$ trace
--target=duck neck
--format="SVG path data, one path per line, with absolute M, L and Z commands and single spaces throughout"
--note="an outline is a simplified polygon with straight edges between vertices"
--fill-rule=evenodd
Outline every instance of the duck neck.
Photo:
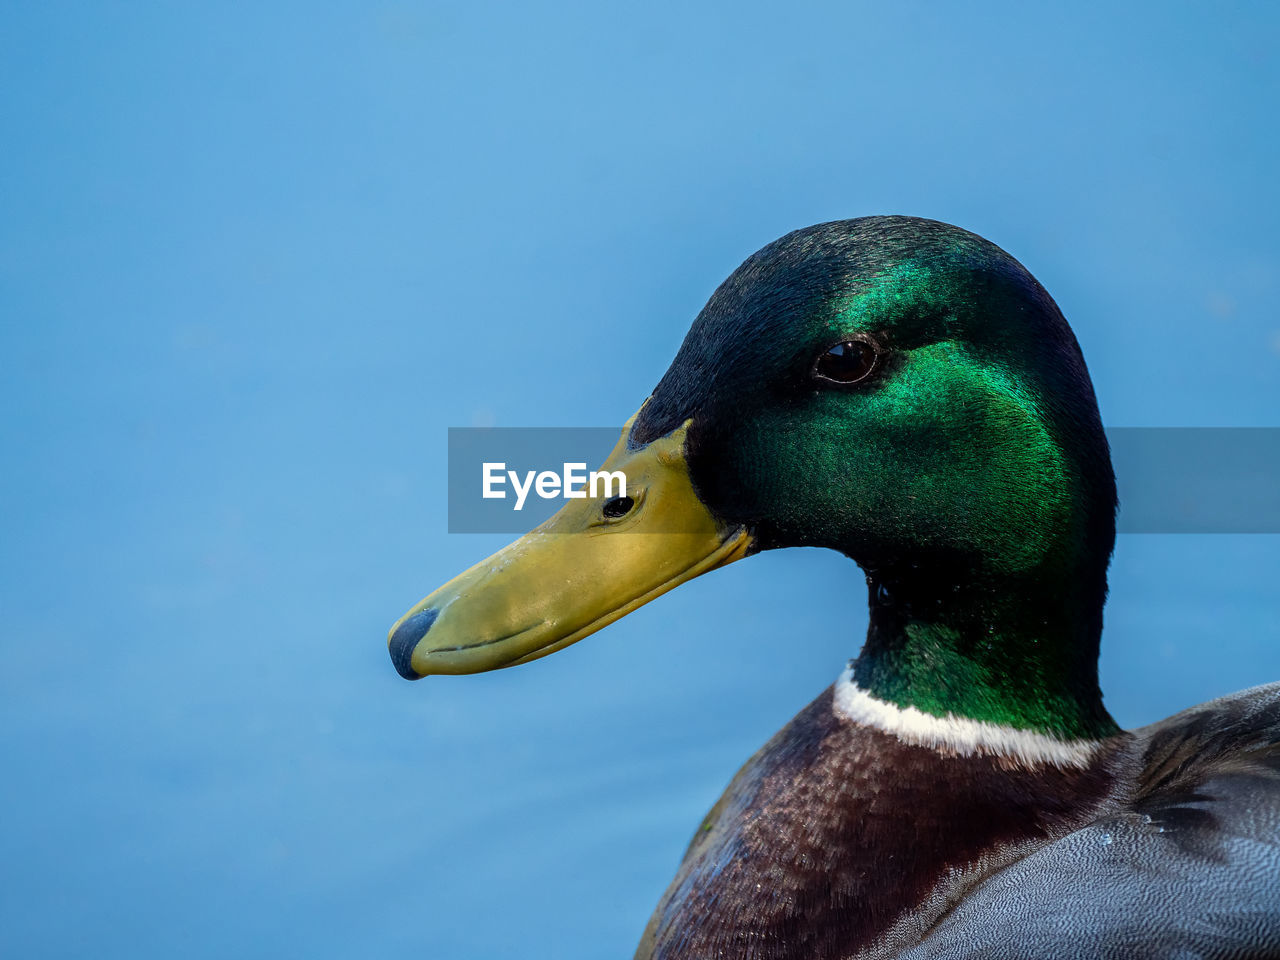
M 950 570 L 936 563 L 913 562 L 868 570 L 870 621 L 865 647 L 850 669 L 853 682 L 871 696 L 902 708 L 913 707 L 931 716 L 965 718 L 1009 728 L 1042 733 L 1061 740 L 1094 740 L 1115 734 L 1119 729 L 1103 705 L 1097 678 L 1097 659 L 1105 594 L 1105 563 L 1095 570 L 1036 572 L 1001 577 L 961 563 Z

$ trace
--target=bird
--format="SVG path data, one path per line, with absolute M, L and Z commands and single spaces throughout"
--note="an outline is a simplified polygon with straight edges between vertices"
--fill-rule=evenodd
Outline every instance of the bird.
M 855 560 L 866 576 L 869 615 L 865 645 L 834 682 L 745 763 L 696 830 L 634 953 L 637 960 L 910 958 L 1280 958 L 1280 682 L 1225 696 L 1138 730 L 1122 731 L 1104 705 L 1096 671 L 1117 507 L 1115 478 L 1091 380 L 1075 336 L 1052 297 L 1019 261 L 988 240 L 953 225 L 911 216 L 874 216 L 824 223 L 789 233 L 753 254 L 722 283 L 696 318 L 671 366 L 625 428 L 603 469 L 624 472 L 627 493 L 572 499 L 551 519 L 426 597 L 391 627 L 388 651 L 402 677 L 473 673 L 525 663 L 564 648 L 691 578 L 768 549 L 824 546 Z

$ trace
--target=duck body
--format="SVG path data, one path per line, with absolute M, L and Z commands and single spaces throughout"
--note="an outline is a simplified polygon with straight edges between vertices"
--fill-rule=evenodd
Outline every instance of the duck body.
M 841 707 L 851 681 L 844 676 L 801 713 L 744 766 L 696 833 L 636 952 L 637 960 L 680 958 L 985 958 L 1258 958 L 1280 956 L 1280 683 L 1209 702 L 1154 726 L 1100 740 L 1083 756 L 1015 760 L 967 741 L 948 746 L 862 722 Z
M 797 230 L 755 253 L 723 283 L 697 317 L 669 370 L 626 427 L 603 469 L 626 474 L 627 494 L 570 500 L 553 519 L 427 596 L 394 625 L 387 642 L 402 677 L 470 673 L 522 664 L 566 647 L 687 580 L 765 549 L 820 545 L 854 559 L 867 576 L 868 625 L 860 653 L 838 680 L 747 763 L 701 825 L 635 952 L 640 960 L 851 960 L 855 958 L 1280 958 L 1280 686 L 1262 687 L 1203 705 L 1141 731 L 1122 732 L 1104 707 L 1096 670 L 1116 512 L 1115 482 L 1092 386 L 1078 343 L 1054 301 L 1022 265 L 989 241 L 947 224 L 907 217 L 868 217 Z M 801 655 L 799 638 L 777 637 L 777 656 Z

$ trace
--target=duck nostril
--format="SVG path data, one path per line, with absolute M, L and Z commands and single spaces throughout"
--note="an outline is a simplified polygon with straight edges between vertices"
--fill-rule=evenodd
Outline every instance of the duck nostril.
M 621 518 L 631 511 L 634 506 L 634 499 L 625 495 L 611 498 L 604 503 L 602 510 L 603 515 L 607 518 L 612 519 Z

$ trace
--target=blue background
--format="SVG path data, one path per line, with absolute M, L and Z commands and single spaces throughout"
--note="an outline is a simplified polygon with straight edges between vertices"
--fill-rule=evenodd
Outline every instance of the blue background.
M 620 424 L 653 388 L 706 296 L 748 253 L 796 226 L 865 213 L 923 214 L 975 229 L 1017 255 L 1053 293 L 1077 329 L 1110 425 L 1277 425 L 1280 420 L 1278 17 L 1273 5 L 779 4 L 64 4 L 14 2 L 0 13 L 0 320 L 1 324 L 0 621 L 0 954 L 15 957 L 627 957 L 695 825 L 741 761 L 837 675 L 864 627 L 862 576 L 847 560 L 811 550 L 770 553 L 690 584 L 565 653 L 514 671 L 405 684 L 390 669 L 384 631 L 420 597 L 506 539 L 444 533 L 447 426 Z M 1102 666 L 1112 711 L 1131 726 L 1280 674 L 1280 536 L 1127 536 L 1117 547 Z

